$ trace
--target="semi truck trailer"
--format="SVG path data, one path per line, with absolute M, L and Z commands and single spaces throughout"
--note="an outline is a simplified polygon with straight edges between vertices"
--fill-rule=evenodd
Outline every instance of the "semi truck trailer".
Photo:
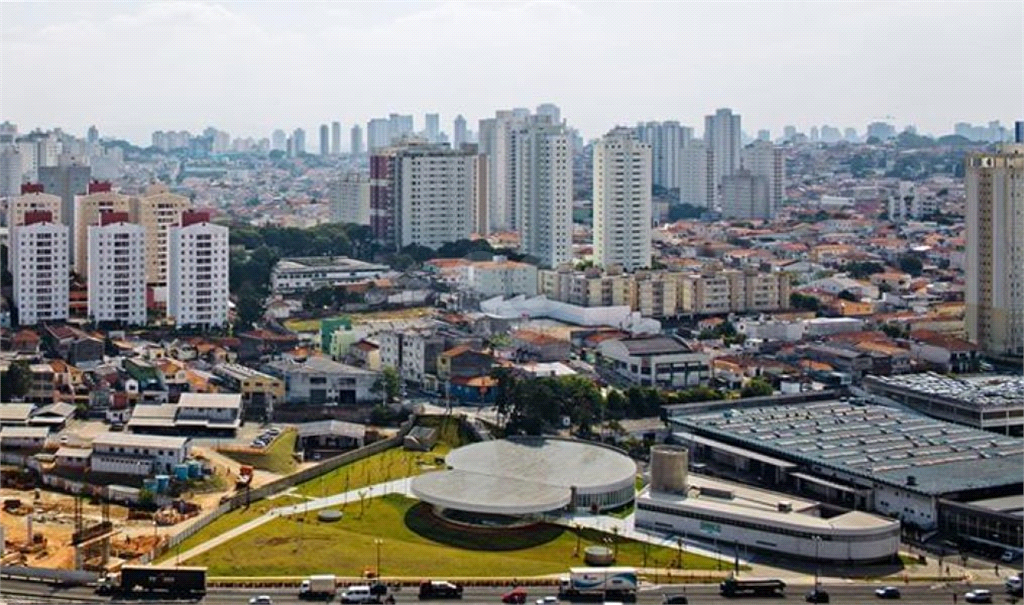
M 559 598 L 567 600 L 600 600 L 630 602 L 635 602 L 638 585 L 638 579 L 636 569 L 631 567 L 578 567 L 569 569 L 569 574 L 563 577 L 559 586 Z
M 106 575 L 98 580 L 96 592 L 100 594 L 128 597 L 133 596 L 162 597 L 172 599 L 201 599 L 206 593 L 206 567 L 189 567 L 126 565 L 119 572 Z

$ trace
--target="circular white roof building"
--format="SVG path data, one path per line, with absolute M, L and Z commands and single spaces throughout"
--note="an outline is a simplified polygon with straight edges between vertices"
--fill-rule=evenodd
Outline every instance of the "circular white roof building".
M 564 508 L 570 505 L 583 508 L 597 507 L 602 510 L 625 505 L 635 497 L 636 466 L 632 459 L 615 449 L 598 444 L 557 438 L 531 437 L 515 437 L 507 439 L 481 442 L 462 447 L 449 453 L 446 460 L 450 470 L 427 473 L 413 479 L 411 490 L 418 498 L 437 507 L 477 513 L 515 516 L 544 513 Z

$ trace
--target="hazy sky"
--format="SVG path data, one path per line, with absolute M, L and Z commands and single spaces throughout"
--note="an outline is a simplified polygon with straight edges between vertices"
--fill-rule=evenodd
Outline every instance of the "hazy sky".
M 899 127 L 912 122 L 923 132 L 949 133 L 955 121 L 1024 120 L 1024 1 L 737 2 L 630 2 L 541 0 L 529 2 L 211 2 L 135 3 L 69 2 L 0 3 L 0 117 L 17 123 L 21 131 L 59 126 L 81 135 L 93 123 L 102 133 L 148 145 L 153 129 L 186 129 L 196 133 L 211 124 L 236 136 L 268 137 L 273 128 L 307 128 L 307 149 L 316 148 L 316 128 L 321 122 L 342 121 L 346 147 L 350 125 L 393 112 L 414 114 L 417 129 L 423 127 L 423 112 L 441 112 L 442 129 L 450 133 L 454 115 L 462 113 L 476 129 L 476 120 L 498 109 L 554 102 L 585 137 L 597 136 L 615 125 L 674 118 L 702 133 L 704 115 L 723 105 L 741 113 L 746 132 L 768 127 L 776 137 L 784 124 L 854 126 L 862 131 L 867 122 L 890 115 Z

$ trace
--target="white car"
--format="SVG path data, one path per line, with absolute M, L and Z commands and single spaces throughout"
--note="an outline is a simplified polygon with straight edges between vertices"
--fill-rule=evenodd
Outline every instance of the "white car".
M 991 591 L 984 589 L 976 589 L 965 594 L 965 599 L 967 603 L 992 603 L 993 599 Z
M 558 604 L 559 602 L 558 598 L 554 596 L 547 596 L 536 600 L 536 605 L 551 605 Z
M 273 602 L 270 596 L 264 595 L 254 597 L 250 598 L 249 603 L 251 605 L 273 605 Z

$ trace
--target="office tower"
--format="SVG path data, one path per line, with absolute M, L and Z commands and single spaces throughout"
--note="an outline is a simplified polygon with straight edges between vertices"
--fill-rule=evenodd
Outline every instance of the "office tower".
M 428 142 L 433 143 L 439 142 L 440 135 L 439 118 L 439 114 L 435 113 L 427 113 L 425 116 L 425 135 Z
M 330 147 L 330 139 L 329 128 L 327 124 L 322 124 L 319 129 L 319 155 L 324 156 L 329 155 Z
M 350 153 L 354 155 L 359 155 L 363 153 L 363 136 L 362 129 L 358 124 L 354 124 L 350 131 Z
M 550 116 L 528 116 L 510 124 L 508 147 L 508 165 L 504 166 L 510 204 L 505 210 L 514 218 L 513 227 L 519 232 L 521 252 L 538 258 L 543 266 L 554 267 L 572 260 L 573 157 L 570 134 L 563 123 L 553 123 Z
M 680 202 L 694 206 L 711 209 L 714 207 L 716 189 L 713 151 L 702 140 L 694 140 L 686 147 L 680 151 Z
M 87 245 L 88 313 L 91 320 L 97 322 L 112 321 L 132 325 L 142 325 L 146 323 L 146 255 L 145 228 L 130 221 L 128 211 L 105 211 L 98 215 L 98 223 L 90 224 L 87 229 Z
M 372 154 L 377 151 L 385 148 L 390 145 L 390 120 L 381 118 L 374 118 L 369 121 L 367 125 L 367 149 L 368 153 Z
M 282 129 L 277 129 L 273 131 L 271 139 L 271 148 L 275 151 L 287 151 L 287 135 Z
M 819 130 L 817 126 L 812 126 L 810 129 L 809 138 L 811 142 L 819 142 Z
M 766 129 L 759 129 L 757 135 L 757 139 L 763 141 L 771 141 L 771 137 L 770 130 Z
M 42 185 L 25 183 L 20 186 L 21 195 L 8 200 L 7 209 L 6 226 L 11 227 L 25 224 L 25 217 L 29 212 L 38 211 L 48 212 L 51 218 L 55 222 L 61 223 L 62 202 L 59 197 L 51 194 L 45 193 Z
M 859 140 L 859 136 L 855 128 L 846 127 L 843 132 L 843 138 L 848 142 L 856 142 Z
M 296 128 L 293 132 L 292 138 L 293 154 L 294 157 L 299 157 L 306 153 L 305 131 L 301 128 Z
M 69 227 L 53 219 L 52 213 L 45 211 L 30 211 L 25 214 L 24 223 L 10 228 L 10 270 L 13 276 L 13 292 L 14 304 L 18 312 L 18 324 L 25 326 L 47 321 L 58 321 L 67 319 L 69 312 L 69 243 L 68 239 Z
M 333 222 L 342 223 L 350 223 L 362 225 L 370 225 L 370 182 L 368 172 L 350 171 L 344 175 L 338 180 L 331 183 L 329 191 L 331 203 L 331 214 Z
M 98 129 L 95 125 L 91 125 L 87 132 L 87 142 L 90 144 L 95 144 L 99 142 L 99 133 Z
M 88 240 L 89 227 L 98 224 L 102 214 L 110 212 L 130 214 L 131 210 L 130 198 L 112 190 L 111 183 L 94 181 L 89 184 L 88 194 L 75 197 L 75 212 L 72 231 L 72 242 L 73 256 L 72 265 L 75 273 L 80 276 L 85 277 L 89 268 L 89 256 L 90 250 Z
M 797 134 L 797 130 L 795 126 L 789 125 L 785 125 L 783 131 L 783 140 L 786 142 L 791 142 L 796 138 Z
M 467 136 L 467 124 L 465 118 L 460 114 L 454 119 L 453 136 L 453 149 L 459 149 L 464 144 L 469 142 Z
M 0 144 L 8 144 L 16 142 L 18 130 L 17 126 L 9 121 L 0 122 Z
M 825 143 L 832 144 L 836 143 L 842 140 L 843 138 L 842 132 L 837 128 L 827 125 L 823 125 L 821 129 L 821 141 Z
M 679 151 L 688 145 L 692 139 L 692 129 L 681 125 L 676 121 L 666 121 L 664 122 L 650 122 L 638 124 L 636 131 L 639 140 L 649 144 L 652 152 L 652 184 L 666 190 L 680 189 L 679 164 Z
M 870 138 L 874 137 L 883 142 L 896 136 L 896 130 L 894 126 L 888 123 L 882 122 L 873 122 L 869 124 L 868 123 L 866 136 Z
M 769 213 L 772 217 L 783 201 L 785 181 L 785 159 L 783 153 L 783 149 L 765 141 L 757 141 L 741 150 L 741 166 L 755 176 L 761 176 L 767 178 L 768 184 L 770 211 Z
M 1024 144 L 1006 144 L 994 152 L 978 153 L 967 157 L 965 176 L 966 210 L 966 277 L 966 335 L 985 352 L 997 355 L 1021 355 L 1024 351 L 1024 219 Z
M 476 154 L 471 150 L 454 150 L 444 144 L 410 142 L 388 148 L 372 156 L 370 162 L 370 221 L 377 241 L 390 249 L 398 249 L 413 244 L 435 249 L 446 243 L 468 238 L 474 231 L 472 222 L 476 200 Z
M 739 155 L 741 147 L 741 116 L 733 113 L 729 108 L 721 108 L 713 115 L 705 116 L 705 131 L 703 139 L 705 143 L 712 151 L 714 155 L 715 185 L 720 186 L 723 177 L 734 174 L 740 165 Z
M 552 103 L 545 103 L 537 106 L 536 111 L 536 115 L 541 116 L 547 116 L 550 120 L 552 124 L 561 124 L 561 117 L 560 108 L 556 105 Z
M 22 176 L 23 160 L 18 146 L 5 143 L 0 151 L 0 197 L 8 197 L 17 196 L 20 192 L 20 186 L 22 182 Z
M 406 136 L 415 133 L 413 115 L 406 115 L 391 113 L 388 119 L 388 140 L 387 145 L 394 144 Z
M 91 168 L 87 165 L 83 165 L 73 158 L 62 158 L 58 166 L 39 166 L 38 171 L 38 181 L 43 187 L 46 193 L 56 195 L 61 198 L 62 203 L 60 216 L 55 219 L 70 227 L 74 216 L 74 196 L 87 194 L 89 184 L 91 180 Z
M 171 226 L 168 233 L 168 315 L 177 326 L 214 327 L 226 325 L 228 321 L 229 251 L 228 228 L 210 223 L 210 212 L 194 211 L 184 211 L 181 215 L 180 226 Z
M 333 155 L 340 155 L 341 135 L 341 123 L 335 120 L 331 125 L 331 142 L 330 153 Z
M 653 154 L 651 145 L 638 139 L 633 129 L 619 127 L 611 131 L 593 145 L 593 206 L 594 210 L 593 239 L 594 261 L 604 267 L 618 265 L 629 271 L 651 266 L 652 160 Z
M 734 174 L 724 177 L 722 184 L 722 214 L 725 219 L 753 219 L 768 220 L 772 218 L 772 208 L 770 202 L 769 183 L 766 177 L 753 175 L 748 170 L 741 169 Z
M 161 288 L 167 285 L 167 270 L 168 230 L 171 226 L 180 224 L 182 213 L 191 206 L 189 198 L 171 193 L 165 184 L 155 184 L 150 186 L 142 197 L 130 199 L 131 221 L 142 226 L 146 232 L 145 242 L 146 246 L 146 279 L 148 284 Z M 163 291 L 156 294 L 162 295 Z

